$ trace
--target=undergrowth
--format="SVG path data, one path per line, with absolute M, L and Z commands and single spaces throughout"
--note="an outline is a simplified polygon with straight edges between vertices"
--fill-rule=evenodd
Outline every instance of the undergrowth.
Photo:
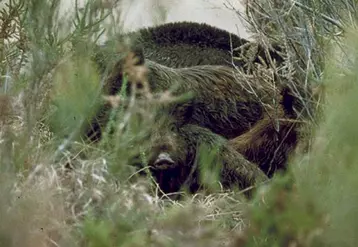
M 295 86 L 295 79 L 301 81 L 306 89 L 312 86 L 319 88 L 309 95 L 299 95 L 314 124 L 309 125 L 306 152 L 300 153 L 290 160 L 290 168 L 287 174 L 274 177 L 268 184 L 259 188 L 254 200 L 248 201 L 236 192 L 219 192 L 208 195 L 184 195 L 184 200 L 176 201 L 160 195 L 159 190 L 150 176 L 134 180 L 134 170 L 127 164 L 141 149 L 146 137 L 146 132 L 154 123 L 155 106 L 173 100 L 167 91 L 155 100 L 145 86 L 145 67 L 134 67 L 129 58 L 127 68 L 136 79 L 144 83 L 143 100 L 139 101 L 121 91 L 118 97 L 104 97 L 100 91 L 103 81 L 103 76 L 91 59 L 97 42 L 104 35 L 108 38 L 114 37 L 119 30 L 112 15 L 112 6 L 91 0 L 84 9 L 75 9 L 75 16 L 59 17 L 57 0 L 10 0 L 0 13 L 0 220 L 0 246 L 240 246 L 355 246 L 357 240 L 355 214 L 357 172 L 355 164 L 358 160 L 355 150 L 357 143 L 356 118 L 355 113 L 358 75 L 355 69 L 358 56 L 355 1 L 286 1 L 260 0 L 250 1 L 248 11 L 255 38 L 266 47 L 272 42 L 279 42 L 285 48 L 286 64 L 277 73 Z M 82 133 L 89 119 L 103 101 L 112 104 L 112 114 L 119 120 L 109 122 L 107 133 L 100 144 L 89 144 L 82 139 Z M 120 56 L 128 56 L 125 43 L 118 43 L 111 48 Z M 125 103 L 129 106 L 125 112 L 121 105 Z

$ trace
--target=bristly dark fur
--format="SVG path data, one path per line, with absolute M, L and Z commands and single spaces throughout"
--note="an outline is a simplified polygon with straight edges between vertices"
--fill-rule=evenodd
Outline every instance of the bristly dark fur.
M 277 44 L 272 44 L 269 50 L 255 42 L 251 42 L 226 31 L 203 23 L 185 22 L 177 22 L 160 25 L 155 27 L 144 28 L 124 35 L 132 38 L 132 48 L 138 51 L 142 48 L 144 58 L 163 65 L 174 68 L 182 68 L 203 65 L 221 65 L 238 68 L 248 74 L 253 73 L 256 69 L 253 64 L 267 65 L 271 68 L 270 61 L 272 60 L 279 67 L 283 65 L 284 61 L 284 50 Z M 279 82 L 278 77 L 286 83 L 287 92 L 286 96 L 291 95 L 294 102 L 292 111 L 298 111 L 306 117 L 311 115 L 312 107 L 308 101 L 311 99 L 311 89 L 306 87 L 298 79 L 290 82 L 284 79 L 282 75 L 277 75 L 275 81 Z
M 249 160 L 257 165 L 270 176 L 277 170 L 285 170 L 289 155 L 296 146 L 298 141 L 298 123 L 292 124 L 288 122 L 296 119 L 296 115 L 293 109 L 294 100 L 285 87 L 274 86 L 266 82 L 262 82 L 246 76 L 229 67 L 224 66 L 206 65 L 175 69 L 147 60 L 146 64 L 149 70 L 148 80 L 151 91 L 157 93 L 173 88 L 173 95 L 178 96 L 189 92 L 193 92 L 193 97 L 188 101 L 166 105 L 159 117 L 166 113 L 175 118 L 177 126 L 194 125 L 205 128 L 228 139 L 235 139 L 228 142 Z M 116 93 L 121 87 L 122 75 L 115 70 L 109 80 L 107 85 L 111 93 Z M 278 104 L 274 105 L 273 98 L 276 94 Z M 284 119 L 279 126 L 276 118 Z
M 199 65 L 217 65 L 236 66 L 247 69 L 248 62 L 241 58 L 243 56 L 251 62 L 263 64 L 259 57 L 269 64 L 269 59 L 264 48 L 259 45 L 244 39 L 234 34 L 218 28 L 203 23 L 185 22 L 175 22 L 147 28 L 143 28 L 136 31 L 121 35 L 117 39 L 122 39 L 126 37 L 130 37 L 132 41 L 132 47 L 138 49 L 143 49 L 144 56 L 148 59 L 167 66 L 175 68 L 187 67 Z M 278 46 L 273 44 L 273 48 L 268 51 L 269 56 L 279 64 L 283 63 L 283 59 L 279 53 L 283 50 Z M 249 51 L 249 47 L 253 49 L 253 45 L 257 45 L 256 49 Z
M 141 61 L 147 59 L 172 68 L 182 68 L 200 65 L 224 65 L 241 69 L 246 73 L 252 73 L 256 68 L 250 63 L 261 64 L 270 64 L 271 59 L 276 63 L 278 67 L 282 66 L 284 61 L 283 54 L 283 49 L 277 44 L 272 44 L 272 49 L 267 50 L 258 44 L 244 39 L 234 34 L 207 24 L 190 22 L 175 22 L 147 28 L 143 28 L 136 31 L 123 34 L 110 41 L 99 49 L 97 53 L 101 53 L 103 48 L 107 47 L 111 47 L 111 43 L 126 38 L 130 38 L 131 42 L 131 49 L 135 51 Z M 304 115 L 311 115 L 312 107 L 309 103 L 311 91 L 309 88 L 304 87 L 302 83 L 296 81 L 289 83 L 290 93 L 294 98 L 295 103 L 294 109 Z M 119 56 L 112 52 L 111 55 Z
M 165 108 L 170 110 L 169 114 L 177 119 L 178 124 L 194 124 L 208 128 L 215 133 L 219 134 L 227 138 L 234 138 L 240 135 L 249 129 L 259 120 L 263 118 L 265 111 L 272 111 L 272 98 L 280 93 L 277 88 L 252 79 L 248 82 L 244 76 L 233 69 L 225 66 L 220 66 L 206 65 L 175 69 L 147 60 L 148 74 L 148 80 L 151 91 L 157 93 L 174 88 L 173 95 L 178 96 L 188 93 L 192 93 L 193 98 L 183 103 L 171 104 Z M 108 82 L 109 91 L 113 93 L 117 92 L 121 87 L 121 74 L 116 75 L 115 72 Z
M 293 109 L 294 99 L 286 88 L 264 83 L 244 75 L 229 67 L 206 65 L 175 69 L 147 60 L 146 64 L 149 70 L 148 79 L 152 92 L 161 92 L 176 86 L 172 93 L 176 96 L 189 92 L 193 92 L 193 98 L 183 103 L 177 103 L 166 106 L 166 113 L 175 118 L 178 126 L 184 126 L 188 124 L 196 125 L 207 129 L 228 139 L 233 139 L 230 144 L 250 161 L 258 165 L 267 175 L 272 176 L 276 170 L 285 170 L 288 158 L 298 143 L 298 137 L 299 125 L 296 120 L 297 116 Z M 112 77 L 107 86 L 113 85 L 112 90 L 116 91 L 121 84 L 120 78 Z M 278 105 L 273 104 L 273 96 L 277 96 Z

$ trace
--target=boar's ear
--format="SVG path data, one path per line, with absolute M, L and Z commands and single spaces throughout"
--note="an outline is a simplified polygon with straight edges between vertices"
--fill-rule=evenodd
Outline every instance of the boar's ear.
M 176 133 L 178 132 L 181 125 L 180 126 L 177 122 L 173 121 L 169 124 L 169 128 L 171 132 L 175 132 Z
M 134 55 L 137 61 L 136 61 L 135 65 L 143 65 L 145 64 L 145 60 L 144 51 L 142 47 L 140 46 L 134 46 L 134 45 L 130 47 L 130 50 Z

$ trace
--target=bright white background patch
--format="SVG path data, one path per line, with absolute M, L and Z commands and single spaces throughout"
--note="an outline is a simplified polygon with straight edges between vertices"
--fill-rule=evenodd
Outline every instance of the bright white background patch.
M 246 24 L 245 19 L 239 16 L 244 16 L 245 6 L 240 2 L 243 0 L 123 0 L 121 5 L 122 5 L 123 14 L 121 18 L 122 23 L 125 30 L 134 30 L 146 26 L 153 26 L 157 24 L 180 21 L 184 21 L 203 22 L 237 34 L 241 37 L 248 39 L 250 39 L 250 35 L 245 27 Z M 161 13 L 162 9 L 166 11 L 165 15 L 163 20 Z M 240 13 L 236 13 L 232 8 L 236 9 Z
M 118 18 L 124 31 L 132 31 L 141 28 L 170 22 L 183 21 L 203 22 L 211 25 L 237 34 L 241 37 L 251 40 L 249 33 L 245 27 L 246 23 L 243 17 L 245 8 L 243 4 L 243 0 L 119 0 L 117 6 L 112 13 Z M 61 0 L 61 14 L 68 15 L 74 11 L 75 0 Z M 78 0 L 80 7 L 83 7 L 86 0 Z M 102 0 L 108 2 L 114 2 L 109 0 Z M 235 10 L 239 11 L 236 14 Z M 120 11 L 123 14 L 119 15 Z

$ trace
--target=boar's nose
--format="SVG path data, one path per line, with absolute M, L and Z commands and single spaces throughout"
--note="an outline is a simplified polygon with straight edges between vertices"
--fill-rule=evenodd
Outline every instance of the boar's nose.
M 170 168 L 174 166 L 175 164 L 174 160 L 171 157 L 168 153 L 164 152 L 163 152 L 159 154 L 153 165 L 153 168 L 156 170 L 161 170 Z

